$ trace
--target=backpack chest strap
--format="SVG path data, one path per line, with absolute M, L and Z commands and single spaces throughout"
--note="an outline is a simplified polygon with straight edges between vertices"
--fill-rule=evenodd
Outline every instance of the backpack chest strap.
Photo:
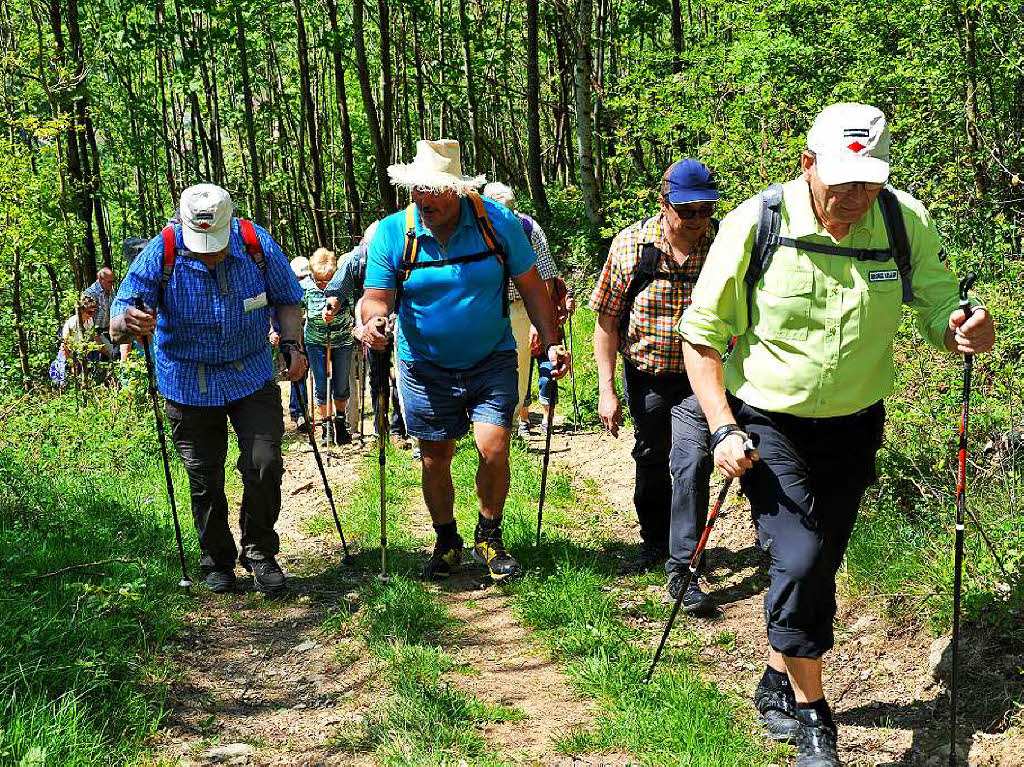
M 778 245 L 816 253 L 854 258 L 859 261 L 873 261 L 884 262 L 894 259 L 894 252 L 892 248 L 878 249 L 868 249 L 848 248 L 822 243 L 817 243 L 780 236 L 777 240 Z

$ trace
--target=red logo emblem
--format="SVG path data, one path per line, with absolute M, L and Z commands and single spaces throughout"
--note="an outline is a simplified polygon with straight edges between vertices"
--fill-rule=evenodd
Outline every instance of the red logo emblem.
M 211 225 L 209 223 L 203 222 L 198 224 L 199 229 L 205 231 L 209 229 Z
M 848 145 L 848 149 L 849 149 L 855 153 L 859 153 L 867 148 L 866 146 L 862 144 L 858 141 L 855 141 Z

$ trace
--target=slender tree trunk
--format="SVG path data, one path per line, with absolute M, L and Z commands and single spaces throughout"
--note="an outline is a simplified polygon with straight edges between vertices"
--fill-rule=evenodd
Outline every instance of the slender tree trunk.
M 413 35 L 416 95 L 417 110 L 419 130 L 418 135 L 420 139 L 427 139 L 428 131 L 424 94 L 423 71 L 423 52 L 419 32 L 418 13 L 413 9 Z
M 577 22 L 577 48 L 574 63 L 574 76 L 576 100 L 578 153 L 580 168 L 580 184 L 583 195 L 585 214 L 591 225 L 596 228 L 601 225 L 602 215 L 600 194 L 595 171 L 593 145 L 593 120 L 591 74 L 591 31 L 593 16 L 592 0 L 579 0 Z
M 681 56 L 683 48 L 682 25 L 682 17 L 681 0 L 672 0 L 671 5 L 671 35 L 674 53 L 673 64 L 673 71 L 678 74 L 682 69 L 682 60 Z
M 967 2 L 964 11 L 966 60 L 966 129 L 970 150 L 970 161 L 973 172 L 975 197 L 980 201 L 986 196 L 986 182 L 984 168 L 980 159 L 980 130 L 978 124 L 977 70 L 976 55 L 976 34 L 977 12 L 972 2 Z
M 250 173 L 253 204 L 250 213 L 258 224 L 266 227 L 268 223 L 264 213 L 261 182 L 262 178 L 253 111 L 253 94 L 249 69 L 245 25 L 241 4 L 238 4 L 235 11 L 236 36 L 243 92 L 243 111 L 247 146 L 250 162 Z
M 527 22 L 527 45 L 526 49 L 527 77 L 527 98 L 526 111 L 528 134 L 528 177 L 530 193 L 542 223 L 547 223 L 550 219 L 550 210 L 543 182 L 541 150 L 540 109 L 539 43 L 538 34 L 539 0 L 526 0 Z
M 316 120 L 316 107 L 311 86 L 307 39 L 301 6 L 301 0 L 294 0 L 297 32 L 297 52 L 300 77 L 301 104 L 309 139 L 311 164 L 313 169 L 311 191 L 312 202 L 311 206 L 314 229 L 318 246 L 323 247 L 329 244 L 323 214 L 324 171 Z
M 353 0 L 353 35 L 356 53 L 357 68 L 364 110 L 376 158 L 376 175 L 382 206 L 387 214 L 397 210 L 397 197 L 388 177 L 386 169 L 390 162 L 390 149 L 385 144 L 373 97 L 364 36 L 364 0 Z
M 22 375 L 23 383 L 27 386 L 30 380 L 29 351 L 27 338 L 24 327 L 23 312 L 21 297 L 21 250 L 19 246 L 15 246 L 14 250 L 13 271 L 13 284 L 12 307 L 14 315 L 17 344 L 17 349 Z
M 355 175 L 354 157 L 346 89 L 344 62 L 341 54 L 338 18 L 336 0 L 326 0 L 329 20 L 333 36 L 331 51 L 334 66 L 335 92 L 340 124 L 339 129 L 342 139 L 343 169 L 347 210 L 349 214 L 349 233 L 355 237 L 362 232 L 360 195 Z
M 395 119 L 394 100 L 395 90 L 393 82 L 391 48 L 390 43 L 391 27 L 390 14 L 388 0 L 377 0 L 378 12 L 379 42 L 379 58 L 381 69 L 381 118 L 383 125 L 382 136 L 388 159 L 394 160 L 395 142 Z
M 466 86 L 466 91 L 469 123 L 473 153 L 471 166 L 477 171 L 481 171 L 483 159 L 481 150 L 479 110 L 474 80 L 471 46 L 469 36 L 469 18 L 466 4 L 468 0 L 459 0 L 459 16 L 463 63 L 463 68 Z

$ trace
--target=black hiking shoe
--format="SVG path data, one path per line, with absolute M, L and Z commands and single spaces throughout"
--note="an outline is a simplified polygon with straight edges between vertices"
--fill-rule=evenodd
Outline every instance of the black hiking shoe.
M 216 594 L 228 593 L 236 590 L 237 586 L 236 576 L 232 570 L 216 570 L 205 573 L 204 580 L 210 591 Z
M 815 709 L 800 709 L 797 713 L 799 728 L 796 741 L 797 751 L 796 767 L 841 767 L 837 747 L 837 729 L 832 721 L 826 721 Z
M 307 420 L 304 415 L 299 415 L 295 422 L 296 429 L 299 433 L 303 434 L 307 434 L 309 432 L 310 428 L 309 422 Z
M 423 580 L 443 580 L 459 569 L 461 562 L 463 548 L 464 544 L 463 539 L 456 533 L 453 537 L 444 539 L 438 538 L 433 552 L 424 567 L 422 575 Z
M 334 431 L 336 444 L 341 445 L 346 445 L 351 444 L 352 438 L 347 428 L 347 426 L 343 417 L 338 417 L 334 419 Z
M 522 568 L 516 560 L 509 555 L 504 545 L 500 526 L 496 526 L 489 530 L 485 531 L 478 525 L 475 532 L 475 544 L 473 550 L 473 556 L 475 560 L 487 566 L 491 578 L 496 581 L 501 581 L 518 576 L 522 572 Z
M 767 680 L 763 677 L 754 692 L 754 703 L 759 715 L 760 720 L 771 740 L 783 743 L 795 743 L 800 729 L 800 723 L 797 718 L 795 697 L 787 676 Z
M 667 558 L 667 551 L 659 547 L 652 547 L 645 544 L 642 547 L 639 554 L 635 557 L 626 561 L 620 568 L 618 572 L 622 576 L 639 574 L 651 572 L 658 568 L 662 562 Z
M 282 592 L 286 588 L 285 576 L 273 556 L 258 560 L 249 560 L 247 569 L 251 571 L 256 589 L 267 595 L 273 595 Z
M 683 597 L 681 604 L 682 611 L 693 615 L 704 616 L 714 612 L 714 604 L 710 596 L 700 589 L 696 575 L 690 582 Z M 669 578 L 667 587 L 670 595 L 673 599 L 677 599 L 682 588 L 687 578 L 688 573 L 684 571 L 676 571 Z

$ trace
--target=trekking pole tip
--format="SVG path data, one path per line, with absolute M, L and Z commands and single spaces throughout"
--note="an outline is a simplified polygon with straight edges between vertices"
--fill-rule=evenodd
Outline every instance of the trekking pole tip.
M 186 590 L 187 593 L 191 588 L 194 582 L 186 578 L 184 578 L 179 581 L 179 586 Z

